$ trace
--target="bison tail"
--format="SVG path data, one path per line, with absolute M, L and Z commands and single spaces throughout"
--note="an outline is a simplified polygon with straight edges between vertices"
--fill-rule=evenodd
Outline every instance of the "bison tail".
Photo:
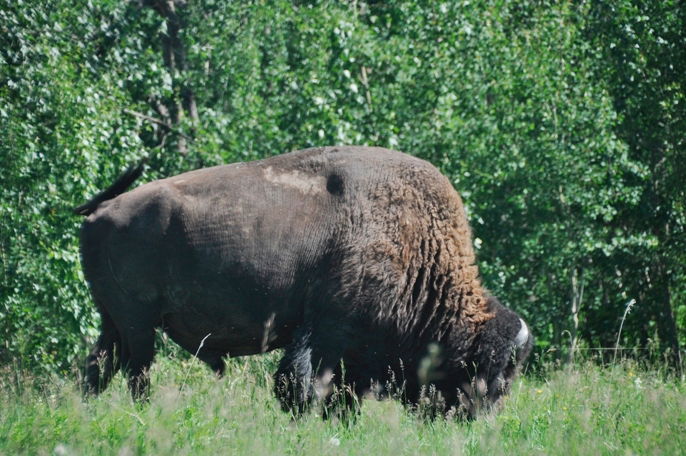
M 143 162 L 136 166 L 131 166 L 109 187 L 105 190 L 101 192 L 84 204 L 73 209 L 73 214 L 87 216 L 94 212 L 101 203 L 114 198 L 124 192 L 134 181 L 140 177 L 144 169 L 144 162 Z

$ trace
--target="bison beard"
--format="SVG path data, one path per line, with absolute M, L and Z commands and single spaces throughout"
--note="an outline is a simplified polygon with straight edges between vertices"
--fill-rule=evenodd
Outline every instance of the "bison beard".
M 333 147 L 298 151 L 260 161 L 207 168 L 148 183 L 124 194 L 143 169 L 130 169 L 109 188 L 74 211 L 87 217 L 80 232 L 83 269 L 102 319 L 102 333 L 86 361 L 85 391 L 100 393 L 120 367 L 126 372 L 134 398 L 146 397 L 148 387 L 147 371 L 154 356 L 154 329 L 161 328 L 182 347 L 196 355 L 218 373 L 223 371 L 225 357 L 255 354 L 283 347 L 285 351 L 275 376 L 275 392 L 285 410 L 303 413 L 316 397 L 329 404 L 334 396 L 350 406 L 368 391 L 400 397 L 405 403 L 442 414 L 452 410 L 465 417 L 474 417 L 478 411 L 498 404 L 531 349 L 532 338 L 524 321 L 486 293 L 479 280 L 468 225 L 460 197 L 445 178 L 429 163 L 392 150 L 361 147 Z

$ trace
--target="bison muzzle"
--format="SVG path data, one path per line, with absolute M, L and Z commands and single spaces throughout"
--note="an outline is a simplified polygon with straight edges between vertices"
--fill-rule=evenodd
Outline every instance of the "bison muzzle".
M 396 151 L 363 147 L 329 147 L 298 151 L 259 161 L 206 168 L 148 183 L 124 194 L 128 186 L 141 175 L 142 167 L 131 169 L 106 190 L 74 211 L 86 217 L 81 230 L 82 266 L 101 317 L 102 332 L 86 361 L 85 390 L 94 393 L 102 391 L 119 368 L 127 375 L 134 398 L 146 397 L 148 386 L 147 370 L 153 359 L 156 327 L 221 375 L 226 357 L 257 354 L 280 348 L 285 349 L 275 376 L 275 392 L 285 410 L 302 413 L 315 398 L 330 402 L 336 391 L 345 391 L 354 400 L 373 390 L 382 395 L 396 395 L 411 406 L 431 405 L 439 414 L 452 411 L 469 418 L 499 402 L 533 346 L 526 323 L 490 296 L 481 285 L 472 247 L 471 234 L 459 195 L 435 167 L 424 161 Z

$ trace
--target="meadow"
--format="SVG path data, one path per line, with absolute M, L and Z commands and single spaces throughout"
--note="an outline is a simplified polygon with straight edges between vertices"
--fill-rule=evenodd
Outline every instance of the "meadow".
M 99 397 L 83 401 L 73 377 L 37 378 L 6 366 L 0 380 L 0 454 L 100 455 L 167 454 L 293 455 L 310 454 L 341 455 L 438 455 L 514 454 L 674 455 L 686 452 L 686 382 L 663 372 L 645 369 L 630 362 L 620 362 L 604 367 L 588 362 L 553 368 L 518 378 L 502 411 L 466 423 L 443 419 L 428 421 L 405 409 L 396 401 L 365 400 L 359 418 L 348 422 L 323 420 L 313 412 L 297 420 L 282 411 L 270 390 L 278 354 L 229 360 L 225 377 L 218 379 L 196 360 L 159 357 L 151 372 L 153 387 L 149 404 L 133 404 L 122 376 L 118 374 L 109 389 Z

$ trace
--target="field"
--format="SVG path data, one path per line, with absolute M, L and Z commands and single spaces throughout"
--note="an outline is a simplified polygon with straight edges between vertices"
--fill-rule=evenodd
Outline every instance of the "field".
M 630 363 L 619 363 L 605 368 L 587 363 L 522 377 L 515 384 L 503 411 L 496 416 L 485 416 L 469 424 L 441 419 L 432 422 L 421 419 L 393 401 L 365 401 L 360 416 L 353 422 L 323 421 L 314 413 L 296 421 L 281 411 L 271 393 L 271 375 L 278 357 L 274 355 L 230 360 L 225 378 L 219 379 L 197 361 L 159 357 L 151 372 L 153 386 L 150 404 L 136 406 L 131 400 L 121 375 L 117 375 L 110 388 L 99 398 L 82 401 L 72 378 L 36 378 L 13 369 L 5 369 L 0 379 L 0 454 L 220 454 L 277 455 L 324 454 L 328 455 L 501 454 L 563 454 L 639 454 L 643 455 L 682 454 L 686 453 L 686 382 L 657 372 L 641 369 Z

